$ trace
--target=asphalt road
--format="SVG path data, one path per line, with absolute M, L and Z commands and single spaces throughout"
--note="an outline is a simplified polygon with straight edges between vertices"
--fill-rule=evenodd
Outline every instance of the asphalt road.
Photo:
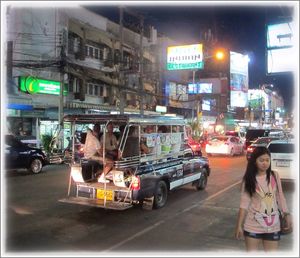
M 211 256 L 229 254 L 238 255 L 245 250 L 243 241 L 234 240 L 234 230 L 239 203 L 239 197 L 240 181 L 243 175 L 246 164 L 245 156 L 231 158 L 225 157 L 210 157 L 210 163 L 212 171 L 208 181 L 208 185 L 205 191 L 197 191 L 191 185 L 187 185 L 170 193 L 167 204 L 164 208 L 157 210 L 143 210 L 140 206 L 124 211 L 116 211 L 69 204 L 58 202 L 58 200 L 66 196 L 69 176 L 68 166 L 62 165 L 46 166 L 43 173 L 36 175 L 29 174 L 25 171 L 11 172 L 5 172 L 2 202 L 4 203 L 2 234 L 3 243 L 2 252 L 17 255 L 43 256 L 55 255 L 102 256 L 123 255 L 139 256 L 148 254 L 185 256 L 189 254 L 199 256 L 206 255 Z M 296 232 L 282 237 L 280 248 L 286 255 L 297 250 L 296 240 Z M 295 194 L 295 187 L 289 183 L 283 185 L 290 208 L 292 208 L 293 198 Z

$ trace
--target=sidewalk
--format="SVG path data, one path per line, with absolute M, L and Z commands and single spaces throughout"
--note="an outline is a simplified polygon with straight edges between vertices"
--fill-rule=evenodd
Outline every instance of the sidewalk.
M 213 241 L 211 243 L 207 244 L 207 248 L 213 250 L 226 250 L 245 251 L 245 244 L 243 240 L 239 241 L 234 238 L 234 233 L 239 207 L 240 195 L 239 193 L 240 185 L 238 185 L 227 191 L 222 195 L 205 202 L 199 209 L 202 214 L 207 211 L 207 216 L 210 220 L 206 223 L 211 225 L 209 227 L 210 235 L 216 238 L 221 238 L 221 242 Z M 281 238 L 279 250 L 285 252 L 290 252 L 296 250 L 296 246 L 299 241 L 295 242 L 295 233 L 287 235 L 282 235 Z M 293 193 L 290 191 L 285 191 L 287 202 L 289 207 L 291 206 Z
M 171 218 L 166 219 L 157 226 L 153 226 L 152 230 L 147 230 L 148 234 L 142 234 L 133 240 L 128 242 L 125 247 L 123 244 L 118 250 L 141 251 L 143 252 L 148 251 L 158 250 L 159 254 L 165 251 L 168 255 L 173 254 L 187 256 L 192 255 L 203 256 L 222 256 L 226 255 L 237 256 L 243 256 L 247 255 L 244 240 L 236 240 L 234 236 L 236 221 L 238 213 L 240 197 L 240 183 L 227 190 L 224 188 L 224 192 L 203 202 L 196 203 L 192 206 L 176 214 Z M 294 256 L 299 244 L 294 241 L 297 234 L 293 233 L 282 237 L 279 248 L 275 255 Z M 293 194 L 289 193 L 286 196 L 289 204 Z

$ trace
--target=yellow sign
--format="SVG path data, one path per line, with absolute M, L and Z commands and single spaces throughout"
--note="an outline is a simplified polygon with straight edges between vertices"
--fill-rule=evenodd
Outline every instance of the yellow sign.
M 106 195 L 106 200 L 111 201 L 112 201 L 114 196 L 114 192 L 111 190 L 106 190 L 106 191 L 102 189 L 97 189 L 96 198 L 99 199 L 104 199 Z

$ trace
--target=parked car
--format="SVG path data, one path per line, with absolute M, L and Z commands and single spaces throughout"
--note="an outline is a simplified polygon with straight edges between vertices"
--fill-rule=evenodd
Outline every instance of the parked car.
M 298 160 L 295 154 L 295 143 L 293 140 L 289 139 L 285 139 L 283 140 L 275 140 L 270 142 L 267 147 L 269 150 L 271 154 L 271 168 L 279 173 L 281 179 L 288 179 L 293 180 L 297 179 L 297 175 L 299 172 L 297 169 L 295 162 Z
M 281 138 L 279 137 L 260 137 L 254 141 L 250 146 L 249 145 L 247 149 L 246 156 L 247 160 L 249 160 L 252 154 L 256 147 L 267 147 L 267 146 L 271 141 L 275 140 L 279 140 Z
M 224 154 L 232 156 L 238 154 L 240 155 L 244 153 L 244 145 L 242 141 L 238 138 L 233 136 L 216 136 L 211 138 L 208 142 L 206 146 L 206 152 L 209 157 L 213 154 Z
M 19 169 L 24 168 L 28 169 L 32 173 L 37 174 L 42 171 L 43 166 L 49 164 L 48 160 L 46 156 L 41 149 L 31 147 L 24 143 L 23 143 L 13 135 L 5 135 L 5 169 Z

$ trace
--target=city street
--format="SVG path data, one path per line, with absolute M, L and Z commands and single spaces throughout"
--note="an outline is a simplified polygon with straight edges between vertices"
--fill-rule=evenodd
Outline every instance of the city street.
M 29 253 L 33 255 L 37 253 L 62 255 L 66 253 L 98 255 L 124 255 L 128 252 L 142 255 L 149 252 L 164 255 L 173 253 L 179 255 L 188 253 L 202 255 L 206 253 L 223 255 L 227 252 L 235 254 L 245 252 L 244 242 L 234 240 L 234 230 L 239 204 L 239 197 L 240 181 L 243 175 L 246 164 L 246 156 L 224 157 L 210 157 L 211 175 L 208 180 L 208 185 L 205 191 L 197 191 L 189 184 L 170 193 L 166 206 L 158 210 L 144 210 L 139 206 L 123 211 L 106 210 L 62 203 L 57 200 L 66 197 L 69 174 L 68 167 L 64 165 L 58 165 L 46 166 L 41 174 L 35 175 L 29 174 L 25 171 L 6 171 L 4 183 L 6 194 L 2 197 L 6 204 L 4 217 L 5 225 L 2 229 L 5 252 L 12 254 Z M 281 237 L 280 249 L 286 253 L 295 251 L 295 233 Z M 289 207 L 292 212 L 293 195 L 295 188 L 291 183 L 284 183 L 283 185 Z

